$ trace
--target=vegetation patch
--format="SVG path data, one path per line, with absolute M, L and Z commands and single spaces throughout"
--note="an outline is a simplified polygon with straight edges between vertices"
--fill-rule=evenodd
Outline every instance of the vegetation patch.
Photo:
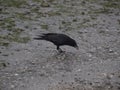
M 15 17 L 19 18 L 17 19 L 27 20 L 31 20 L 31 17 L 28 15 L 24 13 L 15 13 Z
M 106 2 L 102 3 L 103 6 L 109 8 L 118 8 L 119 10 L 120 6 L 120 0 L 109 0 Z
M 6 18 L 3 18 L 0 23 L 0 30 L 1 34 L 0 35 L 0 46 L 4 46 L 5 47 L 9 46 L 10 42 L 26 43 L 30 40 L 30 38 L 26 36 L 27 37 L 21 37 L 21 32 L 22 34 L 24 30 L 19 28 L 14 27 L 17 26 L 15 24 L 15 20 L 14 22 L 13 18 L 9 17 Z M 4 33 L 5 31 L 5 35 Z
M 9 63 L 4 61 L 5 60 L 0 60 L 0 69 L 3 69 L 9 65 Z
M 41 6 L 42 7 L 50 7 L 50 4 L 48 2 L 42 1 Z
M 47 30 L 48 29 L 48 25 L 44 24 L 42 25 L 41 26 L 42 29 L 46 29 Z
M 26 0 L 0 0 L 0 5 L 10 7 L 17 7 L 18 8 L 22 6 L 23 5 L 27 4 Z
M 1 20 L 0 25 L 1 28 L 5 28 L 10 29 L 14 26 L 15 26 L 15 21 L 11 18 L 7 17 L 9 18 L 5 18 Z
M 14 31 L 10 31 L 12 32 L 7 35 L 1 35 L 0 39 L 9 41 L 12 42 L 10 41 L 14 42 L 23 43 L 27 43 L 27 42 L 29 39 L 29 37 L 22 37 L 20 36 L 22 32 L 22 30 L 18 28 L 17 27 Z
M 50 11 L 46 13 L 49 15 L 47 16 L 58 16 L 62 14 L 58 11 Z
M 9 42 L 1 41 L 0 42 L 0 46 L 8 47 L 9 46 Z

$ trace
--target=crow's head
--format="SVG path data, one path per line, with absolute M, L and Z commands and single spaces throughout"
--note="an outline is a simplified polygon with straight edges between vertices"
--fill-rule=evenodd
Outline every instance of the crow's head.
M 79 50 L 79 46 L 78 48 L 77 44 L 73 47 L 76 48 L 78 50 Z
M 72 46 L 78 50 L 79 48 L 77 44 L 76 45 L 76 41 L 75 44 Z
M 79 48 L 75 40 L 71 39 L 68 44 L 68 45 L 73 47 L 77 49 L 78 51 Z

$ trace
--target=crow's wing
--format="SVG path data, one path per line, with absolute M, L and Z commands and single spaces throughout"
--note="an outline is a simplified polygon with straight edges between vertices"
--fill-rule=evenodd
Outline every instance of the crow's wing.
M 44 40 L 49 41 L 53 43 L 58 46 L 63 44 L 65 40 L 63 36 L 63 34 L 51 33 L 47 33 L 43 34 L 37 36 L 39 37 L 33 39 L 40 40 Z

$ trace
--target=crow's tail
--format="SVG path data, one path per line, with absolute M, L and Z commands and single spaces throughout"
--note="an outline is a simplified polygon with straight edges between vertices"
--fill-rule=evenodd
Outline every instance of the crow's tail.
M 44 40 L 45 38 L 45 34 L 41 34 L 43 35 L 36 35 L 38 36 L 32 39 L 39 40 Z
M 32 39 L 38 40 L 42 40 L 42 38 L 40 37 L 36 38 L 34 38 Z

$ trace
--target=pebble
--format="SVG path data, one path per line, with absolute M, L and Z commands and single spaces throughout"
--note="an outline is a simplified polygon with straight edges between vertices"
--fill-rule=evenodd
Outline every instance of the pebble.
M 16 85 L 11 85 L 11 88 L 14 88 L 15 86 Z
M 16 76 L 20 75 L 16 73 L 17 74 L 13 74 Z

